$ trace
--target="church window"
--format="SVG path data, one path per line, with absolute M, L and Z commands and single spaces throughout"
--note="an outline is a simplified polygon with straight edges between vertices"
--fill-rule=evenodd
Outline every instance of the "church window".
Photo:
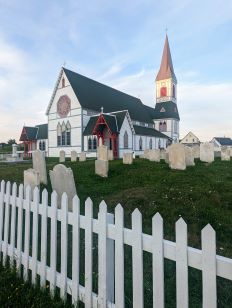
M 61 145 L 65 145 L 66 141 L 65 143 L 66 135 L 66 124 L 65 126 L 64 121 L 62 125 L 61 140 Z
M 160 111 L 161 112 L 165 112 L 166 111 L 164 107 L 162 107 Z
M 142 150 L 143 146 L 142 137 L 140 137 L 139 142 L 139 150 Z
M 98 138 L 94 137 L 93 142 L 93 149 L 96 150 L 97 148 L 97 139 Z
M 90 136 L 88 139 L 88 150 L 91 151 L 92 149 L 92 139 Z
M 128 135 L 127 131 L 125 131 L 124 136 L 124 148 L 127 149 L 128 147 Z
M 42 142 L 40 140 L 39 145 L 39 150 L 42 150 Z
M 167 130 L 167 124 L 164 120 L 163 125 L 163 132 L 166 132 Z
M 62 129 L 60 123 L 57 125 L 57 146 L 60 146 L 61 144 L 61 139 Z
M 67 122 L 66 129 L 66 145 L 70 146 L 71 144 L 71 126 L 69 122 Z
M 158 145 L 159 150 L 161 147 L 161 140 L 159 138 Z
M 165 87 L 161 87 L 160 92 L 160 96 L 163 97 L 167 96 L 167 88 Z
M 65 86 L 65 78 L 63 76 L 62 81 L 62 88 L 66 87 Z
M 149 149 L 152 149 L 152 138 L 150 138 L 149 145 Z

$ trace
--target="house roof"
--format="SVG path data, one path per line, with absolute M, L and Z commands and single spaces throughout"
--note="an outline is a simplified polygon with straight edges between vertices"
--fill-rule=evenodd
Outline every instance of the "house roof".
M 111 115 L 103 114 L 103 116 L 108 126 L 112 133 L 117 133 L 119 132 L 117 123 L 117 119 L 115 115 Z M 88 135 L 92 135 L 94 129 L 96 125 L 97 121 L 99 117 L 99 115 L 94 116 L 90 117 L 90 119 L 87 125 L 84 130 L 83 135 L 88 136 Z
M 133 125 L 135 132 L 136 135 L 150 136 L 162 138 L 169 139 L 169 137 L 162 133 L 158 131 L 153 128 L 145 127 L 141 126 Z
M 160 68 L 156 78 L 156 81 L 172 78 L 173 78 L 176 80 L 177 80 L 175 75 L 173 66 L 171 54 L 169 45 L 168 36 L 166 35 L 164 47 L 162 57 Z
M 156 105 L 153 114 L 153 118 L 156 119 L 167 119 L 171 118 L 175 119 L 180 120 L 180 119 L 177 106 L 176 103 L 175 103 L 171 101 L 166 101 L 168 102 L 164 102 L 156 103 Z
M 43 125 L 38 125 L 34 127 L 32 127 L 24 126 L 23 130 L 21 134 L 20 141 L 31 141 L 43 139 L 48 139 L 48 125 L 46 124 L 41 124 Z
M 131 119 L 147 123 L 153 123 L 151 113 L 150 115 L 145 105 L 137 98 L 117 90 L 81 75 L 65 68 L 63 69 L 82 107 L 87 109 L 96 111 L 100 112 L 102 106 L 105 113 L 111 113 L 120 110 L 128 110 L 130 115 Z
M 36 127 L 38 128 L 37 139 L 38 140 L 44 139 L 48 139 L 48 124 L 43 124 L 41 125 L 37 125 Z
M 214 137 L 214 139 L 216 139 L 220 145 L 225 146 L 232 146 L 232 140 L 231 138 L 223 137 Z

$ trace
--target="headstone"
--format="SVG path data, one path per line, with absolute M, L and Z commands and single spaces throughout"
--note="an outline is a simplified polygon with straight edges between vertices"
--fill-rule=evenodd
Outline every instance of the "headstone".
M 151 149 L 148 156 L 150 161 L 160 162 L 160 149 L 153 149 L 152 151 Z
M 108 177 L 109 165 L 109 164 L 108 160 L 95 160 L 95 174 L 96 174 L 102 177 Z
M 71 162 L 76 162 L 77 160 L 77 152 L 75 151 L 71 151 Z
M 200 157 L 200 146 L 198 145 L 194 145 L 192 148 L 194 159 L 199 159 Z
M 226 146 L 222 146 L 221 149 L 221 160 L 224 161 L 230 161 L 230 148 L 229 148 Z
M 100 160 L 108 160 L 108 150 L 107 146 L 103 145 L 102 145 L 98 147 L 97 150 L 97 159 Z
M 160 152 L 160 158 L 161 160 L 165 160 L 166 158 L 166 150 L 165 149 L 161 149 Z
M 165 156 L 165 163 L 169 164 L 169 150 L 170 146 L 169 145 L 166 149 Z
M 84 152 L 80 153 L 79 157 L 79 161 L 82 162 L 86 161 L 86 154 L 87 153 Z
M 185 156 L 186 166 L 195 166 L 193 151 L 193 149 L 191 147 L 185 146 Z
M 123 164 L 132 164 L 133 162 L 133 153 L 123 153 Z
M 63 150 L 61 150 L 60 153 L 59 161 L 60 163 L 65 162 L 65 151 Z
M 144 157 L 145 159 L 149 159 L 149 155 L 150 149 L 145 149 L 144 152 Z
M 76 188 L 72 169 L 66 167 L 62 164 L 58 164 L 52 169 L 54 170 L 50 170 L 50 178 L 52 187 L 53 188 L 51 189 L 56 191 L 58 196 L 58 206 L 60 209 L 61 205 L 61 198 L 63 193 L 66 192 L 68 197 L 68 207 L 70 212 L 72 209 L 72 202 L 73 198 L 76 194 Z
M 184 145 L 180 144 L 172 144 L 169 148 L 169 153 L 168 151 L 169 157 L 169 167 L 172 169 L 181 170 L 185 170 L 186 168 L 185 156 L 185 152 Z
M 13 158 L 17 158 L 18 157 L 17 152 L 17 146 L 18 145 L 14 144 L 12 146 L 12 156 Z
M 24 170 L 24 189 L 26 192 L 26 188 L 28 185 L 31 187 L 32 193 L 35 187 L 39 187 L 40 183 L 40 181 L 39 172 L 33 169 L 26 169 L 28 170 Z
M 113 151 L 114 150 L 108 150 L 108 160 L 112 161 L 113 159 L 114 161 Z
M 232 157 L 232 148 L 230 148 L 230 157 Z
M 33 150 L 32 157 L 33 165 L 33 169 L 37 171 L 39 174 L 40 183 L 47 185 L 47 177 L 46 162 L 44 152 L 43 152 L 39 150 L 35 150 L 34 152 Z
M 200 146 L 200 160 L 204 162 L 210 163 L 214 161 L 214 147 L 213 143 L 205 142 L 206 143 L 201 143 Z

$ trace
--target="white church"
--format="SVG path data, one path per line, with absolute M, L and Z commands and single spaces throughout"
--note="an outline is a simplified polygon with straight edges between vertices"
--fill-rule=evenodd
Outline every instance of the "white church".
M 71 151 L 86 152 L 88 157 L 95 157 L 98 144 L 105 144 L 112 150 L 115 158 L 121 158 L 124 152 L 129 152 L 133 151 L 136 156 L 142 154 L 145 149 L 150 149 L 165 148 L 171 143 L 175 143 L 179 142 L 179 122 L 180 120 L 177 105 L 177 80 L 174 72 L 168 39 L 166 35 L 160 68 L 156 78 L 156 103 L 154 108 L 144 105 L 140 99 L 124 93 L 74 72 L 63 67 L 60 72 L 47 109 L 46 114 L 48 118 L 48 124 L 39 125 L 35 127 L 24 126 L 21 134 L 20 141 L 24 143 L 25 156 L 30 155 L 32 151 L 38 148 L 46 152 L 46 155 L 50 157 L 58 157 L 61 150 L 65 151 L 67 156 L 70 156 Z

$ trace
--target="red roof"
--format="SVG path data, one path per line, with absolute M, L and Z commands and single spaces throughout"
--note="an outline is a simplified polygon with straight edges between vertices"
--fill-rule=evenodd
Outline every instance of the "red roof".
M 156 78 L 156 81 L 172 78 L 174 78 L 176 81 L 176 77 L 174 71 L 171 54 L 169 45 L 168 36 L 166 35 L 165 41 L 162 58 L 160 68 Z

